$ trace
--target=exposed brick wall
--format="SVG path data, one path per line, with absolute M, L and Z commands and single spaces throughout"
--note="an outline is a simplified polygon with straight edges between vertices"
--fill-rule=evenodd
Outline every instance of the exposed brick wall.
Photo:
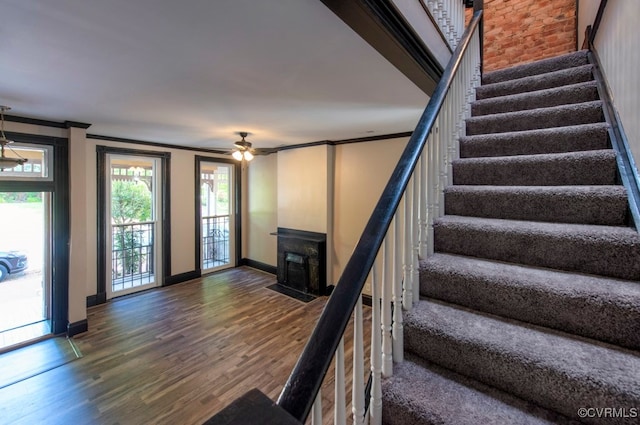
M 484 0 L 484 72 L 494 70 L 522 63 L 526 63 L 574 51 L 576 47 L 576 0 Z M 472 9 L 467 9 L 467 17 L 469 18 Z

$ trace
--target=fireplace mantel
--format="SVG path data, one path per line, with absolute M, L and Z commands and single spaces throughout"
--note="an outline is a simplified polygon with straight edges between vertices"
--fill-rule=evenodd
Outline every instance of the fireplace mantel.
M 301 292 L 316 295 L 326 295 L 326 234 L 279 227 L 276 232 L 278 249 L 277 262 L 277 279 L 279 284 Z

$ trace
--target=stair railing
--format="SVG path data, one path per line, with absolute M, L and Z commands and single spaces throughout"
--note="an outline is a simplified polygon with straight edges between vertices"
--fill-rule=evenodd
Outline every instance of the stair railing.
M 321 387 L 333 359 L 335 364 L 334 424 L 346 424 L 347 407 L 350 403 L 354 424 L 380 424 L 382 416 L 382 378 L 392 376 L 394 363 L 403 360 L 402 311 L 411 309 L 419 299 L 418 260 L 433 253 L 433 221 L 444 213 L 444 188 L 452 182 L 452 162 L 458 155 L 458 137 L 465 133 L 465 119 L 470 113 L 470 103 L 474 100 L 475 89 L 480 83 L 482 2 L 476 0 L 473 18 L 461 38 L 446 69 L 395 168 L 347 264 L 278 400 L 277 404 L 300 422 L 305 422 L 310 413 L 312 424 L 322 424 Z M 370 275 L 372 304 L 370 372 L 366 396 L 364 380 L 364 328 L 362 306 L 362 290 Z M 345 331 L 352 316 L 354 329 L 352 393 L 351 402 L 345 399 L 344 345 Z
M 456 47 L 464 30 L 465 12 L 465 2 L 460 0 L 420 0 L 421 5 L 425 8 L 440 31 L 442 37 L 453 51 Z

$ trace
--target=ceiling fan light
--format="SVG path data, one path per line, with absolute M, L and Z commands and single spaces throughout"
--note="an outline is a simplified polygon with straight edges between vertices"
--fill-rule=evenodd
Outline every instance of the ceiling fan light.
M 7 139 L 4 133 L 4 113 L 12 108 L 2 105 L 0 105 L 0 171 L 4 171 L 8 169 L 12 169 L 29 161 L 25 158 L 20 157 L 13 149 L 9 148 L 14 154 L 18 156 L 17 158 L 9 157 L 5 156 L 5 147 L 13 142 Z
M 232 153 L 233 158 L 239 161 L 241 161 L 243 158 L 243 153 L 240 151 L 237 150 Z
M 244 155 L 244 159 L 247 161 L 251 161 L 254 157 L 254 155 L 249 151 L 245 151 L 243 155 Z

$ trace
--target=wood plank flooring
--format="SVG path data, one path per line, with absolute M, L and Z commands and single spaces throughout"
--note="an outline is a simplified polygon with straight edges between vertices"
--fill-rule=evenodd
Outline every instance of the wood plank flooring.
M 256 387 L 275 400 L 283 387 L 326 302 L 326 298 L 320 298 L 306 304 L 265 288 L 275 282 L 274 276 L 248 268 L 236 268 L 170 287 L 157 289 L 115 300 L 88 310 L 89 331 L 73 339 L 83 354 L 82 358 L 0 390 L 0 424 L 200 424 L 249 389 Z M 323 387 L 323 408 L 327 425 L 332 422 L 333 376 L 328 376 Z M 352 330 L 347 330 L 345 369 L 349 380 L 351 368 Z M 364 369 L 368 369 L 369 326 L 365 325 L 366 361 Z M 370 310 L 365 307 L 365 324 L 370 322 Z

